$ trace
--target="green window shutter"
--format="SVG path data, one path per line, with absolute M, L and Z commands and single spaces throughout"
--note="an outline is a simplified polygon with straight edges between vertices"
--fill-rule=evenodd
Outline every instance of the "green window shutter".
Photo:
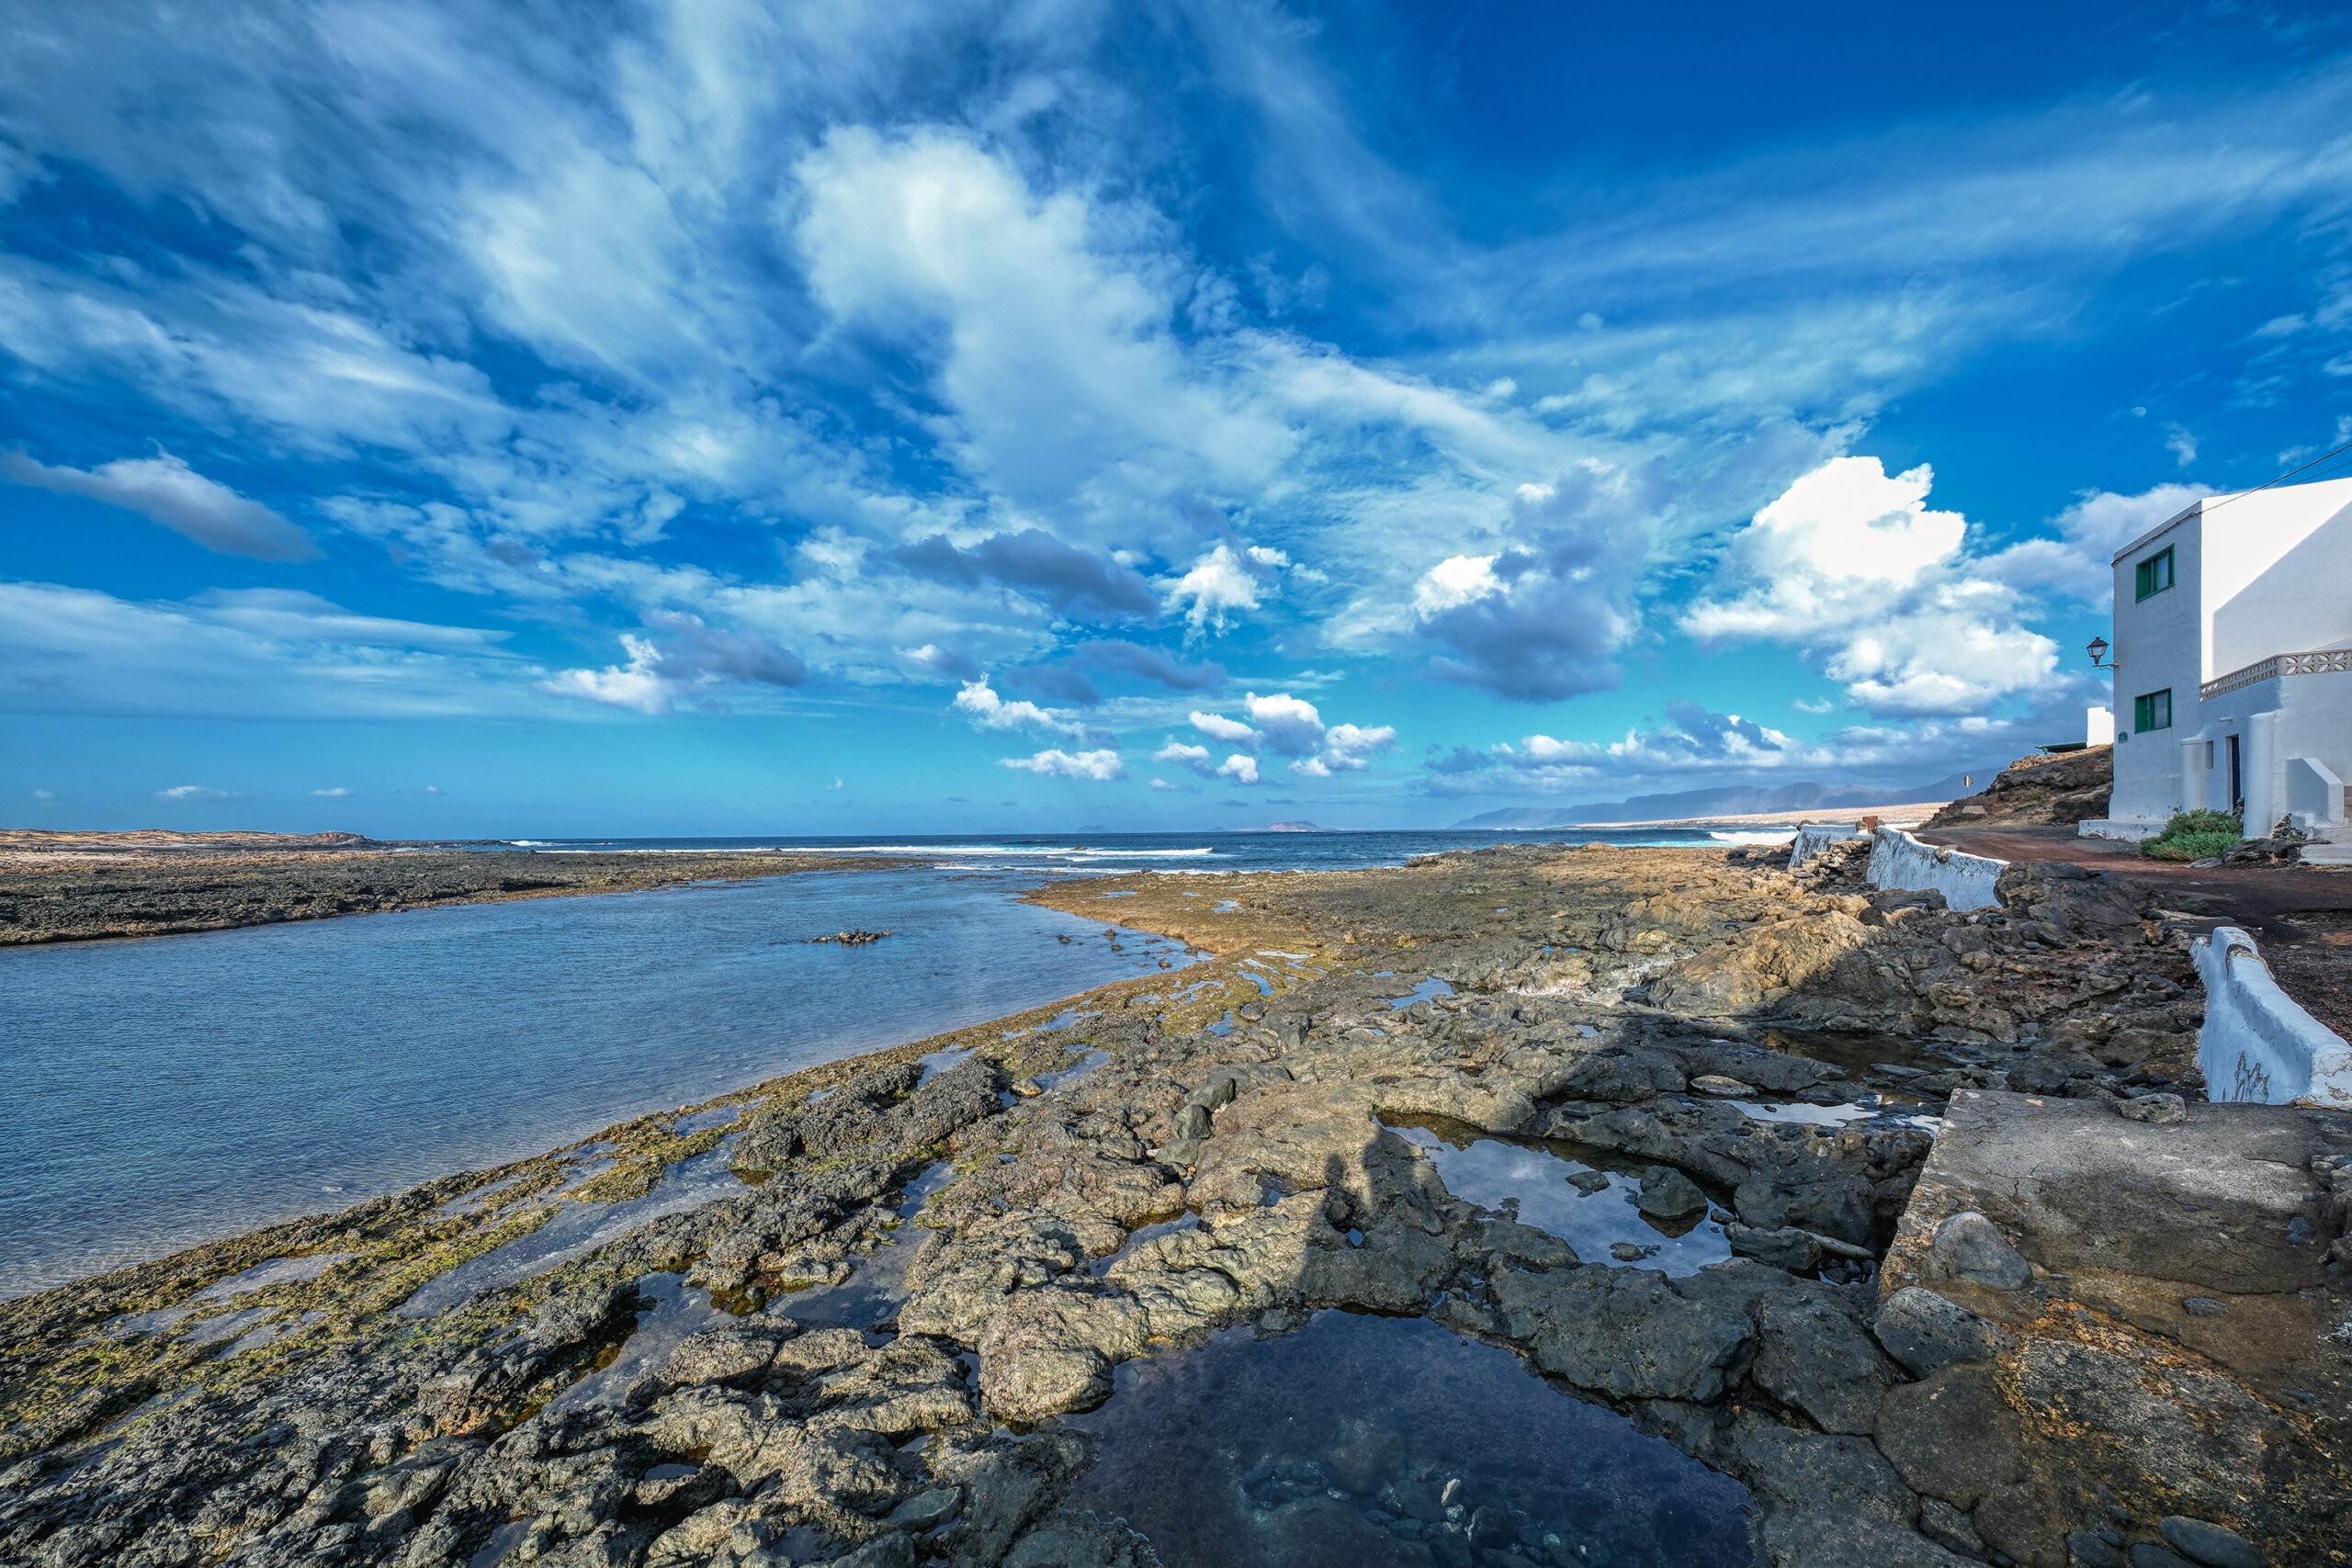
M 2133 729 L 2136 734 L 2167 728 L 2172 726 L 2171 692 L 2165 690 L 2135 697 Z
M 2143 600 L 2174 586 L 2174 550 L 2168 547 L 2154 556 L 2139 563 L 2135 569 L 2135 600 Z

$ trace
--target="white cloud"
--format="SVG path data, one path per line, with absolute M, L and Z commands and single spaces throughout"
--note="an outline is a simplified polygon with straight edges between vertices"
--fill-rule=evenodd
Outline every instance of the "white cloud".
M 965 682 L 952 705 L 953 710 L 978 728 L 1001 731 L 1034 728 L 1083 740 L 1099 733 L 1069 710 L 1046 709 L 1026 700 L 1005 701 L 983 677 Z
M 346 787 L 334 787 L 312 789 L 310 793 L 313 797 L 329 798 L 343 798 L 351 796 L 355 793 Z
M 1833 711 L 1835 704 L 1826 699 L 1814 701 L 1800 698 L 1791 700 L 1790 706 L 1793 709 L 1812 715 L 1822 715 Z
M 2185 468 L 2195 462 L 2199 450 L 2199 442 L 2195 434 L 2181 425 L 2176 423 L 2168 426 L 2165 443 L 2166 449 L 2172 453 L 2179 466 Z
M 1882 715 L 1951 715 L 1975 712 L 2004 697 L 2038 694 L 2052 682 L 2056 661 L 2054 643 L 2024 626 L 2015 592 L 1963 556 L 1967 522 L 1961 514 L 1925 507 L 1933 472 L 1925 465 L 1889 478 L 1874 457 L 1838 457 L 1797 479 L 1736 536 L 1716 570 L 1717 596 L 1701 598 L 1682 617 L 1683 627 L 1705 646 L 1767 639 L 1796 645 L 1827 675 L 1845 683 L 1849 700 Z
M 1264 747 L 1284 756 L 1298 756 L 1314 750 L 1322 741 L 1327 731 L 1315 705 L 1284 693 L 1262 696 L 1253 693 L 1245 694 L 1244 705 Z
M 56 797 L 53 792 L 40 789 L 37 789 L 32 792 L 32 796 L 35 800 L 43 802 L 53 801 Z
M 1263 554 L 1280 558 L 1280 552 L 1251 550 L 1243 555 L 1222 542 L 1198 559 L 1190 570 L 1163 586 L 1164 600 L 1171 610 L 1182 609 L 1188 625 L 1196 632 L 1210 626 L 1220 632 L 1227 629 L 1229 615 L 1259 608 L 1262 570 L 1269 563 L 1260 558 Z
M 2047 587 L 2101 611 L 2111 607 L 2113 578 L 2112 558 L 2125 545 L 2215 491 L 2202 484 L 2166 483 L 2132 496 L 2100 491 L 2086 493 L 2050 522 L 2060 537 L 2026 540 L 1984 558 L 1983 569 L 1988 575 L 2018 587 Z
M 611 705 L 633 708 L 650 715 L 672 713 L 678 690 L 660 674 L 661 652 L 650 640 L 625 632 L 619 639 L 629 659 L 626 665 L 605 667 L 601 670 L 575 669 L 561 671 L 542 684 L 542 689 L 555 694 L 578 697 Z
M 156 800 L 174 803 L 220 801 L 238 797 L 233 793 L 222 791 L 198 784 L 185 784 L 154 791 L 153 795 Z
M 165 451 L 152 458 L 120 459 L 87 471 L 42 465 L 21 452 L 0 453 L 0 475 L 15 482 L 90 499 L 138 513 L 216 553 L 275 561 L 317 559 L 322 553 L 308 534 L 268 508 L 195 472 L 182 460 Z
M 1193 727 L 1211 739 L 1295 758 L 1289 771 L 1305 778 L 1329 778 L 1338 772 L 1361 772 L 1369 768 L 1369 757 L 1395 748 L 1396 731 L 1393 727 L 1325 726 L 1316 705 L 1287 693 L 1262 695 L 1250 691 L 1242 701 L 1252 723 L 1245 723 L 1219 715 L 1196 711 L 1189 715 Z M 1170 740 L 1154 760 L 1176 762 L 1205 776 L 1230 775 L 1247 784 L 1259 782 L 1259 764 L 1254 757 L 1237 752 L 1217 769 L 1210 769 L 1208 749 Z
M 1223 716 L 1196 710 L 1189 714 L 1189 721 L 1195 728 L 1212 739 L 1229 744 L 1252 744 L 1258 739 L 1257 732 L 1247 724 Z
M 1149 780 L 1149 789 L 1154 792 L 1183 793 L 1182 787 L 1159 777 L 1154 777 Z
M 663 640 L 630 633 L 619 635 L 628 662 L 598 670 L 568 669 L 539 683 L 542 692 L 660 715 L 673 712 L 680 701 L 694 700 L 713 705 L 717 690 L 731 682 L 796 688 L 807 678 L 803 662 L 759 632 L 715 629 L 693 615 L 651 610 L 645 617 L 650 631 L 659 630 Z
M 1455 556 L 1442 561 L 1423 575 L 1415 587 L 1414 611 L 1422 617 L 1431 616 L 1501 592 L 1503 587 L 1493 572 L 1495 555 L 1476 557 Z
M 1041 775 L 1111 783 L 1126 777 L 1118 750 L 1109 749 L 1092 750 L 1073 754 L 1053 748 L 1026 758 L 1002 758 L 1000 765 Z

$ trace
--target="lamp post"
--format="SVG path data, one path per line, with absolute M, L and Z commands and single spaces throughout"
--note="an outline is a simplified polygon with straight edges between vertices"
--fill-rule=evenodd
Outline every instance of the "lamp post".
M 2112 671 L 2117 668 L 2115 664 L 2104 661 L 2110 646 L 2105 639 L 2095 636 L 2086 648 L 2093 668 Z

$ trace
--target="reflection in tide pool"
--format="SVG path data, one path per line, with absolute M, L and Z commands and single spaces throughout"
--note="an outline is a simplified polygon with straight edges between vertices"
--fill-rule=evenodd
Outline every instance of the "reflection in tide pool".
M 1488 1552 L 1558 1568 L 1729 1568 L 1751 1562 L 1743 1489 L 1609 1411 L 1554 1391 L 1509 1351 L 1462 1337 L 1425 1320 L 1371 1317 L 1325 1311 L 1295 1334 L 1260 1341 L 1247 1328 L 1225 1331 L 1196 1350 L 1122 1364 L 1114 1396 L 1099 1412 L 1064 1419 L 1103 1438 L 1102 1461 L 1077 1484 L 1068 1506 L 1125 1519 L 1151 1540 L 1165 1568 L 1421 1568 L 1496 1561 Z
M 1679 1221 L 1654 1220 L 1634 1207 L 1641 1189 L 1637 1177 L 1565 1156 L 1547 1144 L 1504 1141 L 1453 1122 L 1442 1132 L 1428 1126 L 1397 1125 L 1391 1129 L 1427 1152 L 1450 1194 L 1490 1209 L 1514 1211 L 1521 1223 L 1565 1239 L 1584 1261 L 1634 1263 L 1679 1277 L 1731 1257 L 1724 1228 L 1702 1214 Z M 1611 1250 L 1630 1247 L 1638 1257 Z

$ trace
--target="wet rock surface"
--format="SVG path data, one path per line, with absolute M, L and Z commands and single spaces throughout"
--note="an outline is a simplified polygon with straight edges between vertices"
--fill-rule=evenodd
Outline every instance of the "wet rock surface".
M 664 1142 L 604 1178 L 603 1200 L 650 1190 L 668 1161 L 722 1160 L 737 1180 L 571 1259 L 420 1317 L 394 1310 L 454 1265 L 546 1224 L 559 1175 L 541 1171 L 469 1218 L 431 1218 L 488 1180 L 471 1176 L 209 1254 L 0 1306 L 7 1335 L 0 1560 L 68 1568 L 89 1562 L 1127 1564 L 1245 1561 L 1132 1503 L 1180 1481 L 1138 1461 L 1137 1380 L 1192 1377 L 1232 1345 L 1311 1347 L 1330 1323 L 1400 1323 L 1430 1342 L 1386 1341 L 1399 1384 L 1460 1352 L 1513 1367 L 1513 1398 L 1603 1423 L 1595 1442 L 1657 1456 L 1641 1491 L 1657 1517 L 1608 1530 L 1498 1458 L 1447 1473 L 1434 1415 L 1378 1411 L 1378 1377 L 1342 1380 L 1312 1444 L 1235 1450 L 1213 1512 L 1257 1544 L 1363 1540 L 1401 1563 L 1635 1562 L 1670 1548 L 1672 1502 L 1737 1482 L 1758 1509 L 1748 1547 L 1773 1564 L 2071 1563 L 2100 1551 L 2229 1551 L 2219 1531 L 2284 1564 L 2343 1538 L 2345 1138 L 2290 1110 L 2258 1124 L 2196 1102 L 2186 933 L 2109 879 L 2046 866 L 2005 877 L 2002 909 L 1954 917 L 1930 896 L 1867 894 L 1838 855 L 1795 875 L 1716 852 L 1509 850 L 1433 857 L 1396 872 L 1102 879 L 1036 897 L 1210 949 L 1214 964 L 1093 993 L 1066 1030 L 987 1030 L 764 1087 L 752 1116 Z M 106 1322 L 171 1306 L 238 1267 L 332 1245 L 350 1260 L 225 1301 L 290 1326 L 242 1353 Z M 1542 1201 L 1470 1181 L 1484 1145 L 1554 1164 Z M 680 1291 L 728 1315 L 660 1354 L 628 1355 Z M 1577 1202 L 1611 1205 L 1624 1239 L 1588 1249 L 1544 1224 Z M 1724 1261 L 1657 1267 L 1678 1225 L 1721 1237 Z M 2185 1091 L 2183 1120 L 2124 1118 L 2118 1103 Z

